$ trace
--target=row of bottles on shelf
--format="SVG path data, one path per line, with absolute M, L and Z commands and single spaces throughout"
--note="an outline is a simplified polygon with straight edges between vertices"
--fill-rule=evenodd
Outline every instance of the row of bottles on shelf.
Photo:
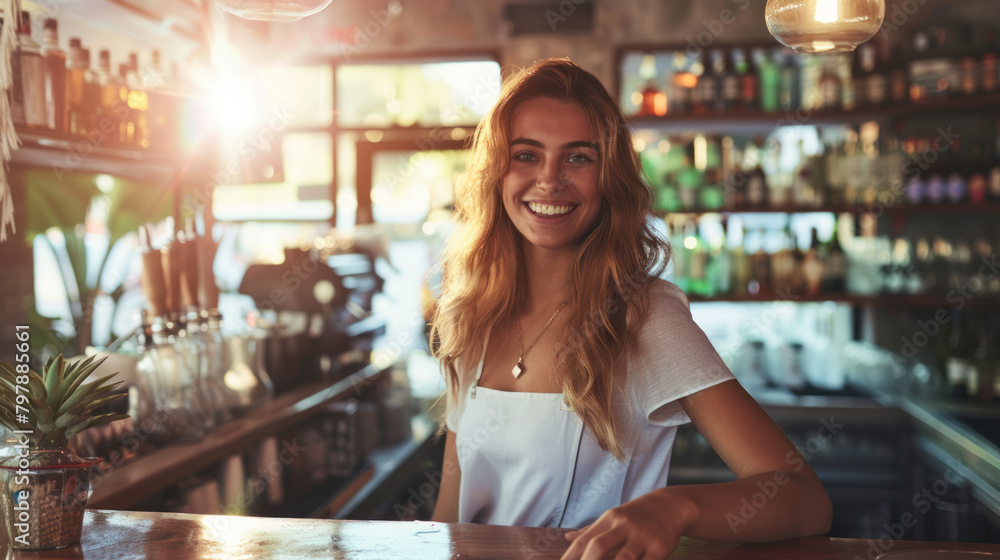
M 1000 352 L 994 342 L 1000 334 L 1000 316 L 994 311 L 984 311 L 969 307 L 952 307 L 900 315 L 907 319 L 898 323 L 893 334 L 885 339 L 885 348 L 853 343 L 844 347 L 845 370 L 850 381 L 875 387 L 894 395 L 915 397 L 937 401 L 948 400 L 962 402 L 976 401 L 1000 405 Z
M 821 242 L 816 228 L 812 229 L 808 246 L 800 246 L 790 229 L 771 230 L 761 229 L 745 232 L 738 218 L 722 218 L 718 223 L 722 227 L 704 236 L 699 232 L 698 221 L 680 216 L 669 219 L 674 282 L 686 293 L 707 298 L 732 295 L 739 296 L 776 297 L 786 299 L 791 295 L 843 294 L 846 290 L 847 258 L 835 228 L 833 234 L 826 242 Z
M 992 273 L 992 259 L 998 246 L 997 241 L 980 228 L 975 231 L 948 230 L 923 224 L 899 235 L 858 239 L 858 250 L 853 253 L 868 280 L 867 291 L 874 293 L 932 295 L 946 297 L 951 304 L 974 298 L 1000 298 L 1000 274 Z
M 23 10 L 17 24 L 17 43 L 12 59 L 12 83 L 8 96 L 14 123 L 25 128 L 74 137 L 86 137 L 97 145 L 109 147 L 145 148 L 167 151 L 179 149 L 183 140 L 181 126 L 187 106 L 186 98 L 176 86 L 177 68 L 169 75 L 161 68 L 159 52 L 153 50 L 151 67 L 139 68 L 137 53 L 130 53 L 128 62 L 120 64 L 115 72 L 109 50 L 101 50 L 94 67 L 90 52 L 78 37 L 70 38 L 66 52 L 60 48 L 57 19 L 44 19 L 44 38 L 41 45 L 32 38 L 31 15 Z M 10 25 L 9 20 L 3 21 L 0 13 L 1 25 Z
M 1000 47 L 996 29 L 991 26 L 955 26 L 933 25 L 914 32 L 909 55 L 901 44 L 891 49 L 881 36 L 861 46 L 851 55 L 827 54 L 801 55 L 779 48 L 688 49 L 682 52 L 642 55 L 638 66 L 636 88 L 628 97 L 635 116 L 652 116 L 719 113 L 784 112 L 802 109 L 845 110 L 905 103 L 919 103 L 952 96 L 995 93 L 1000 91 Z
M 771 141 L 766 143 L 759 137 L 748 141 L 743 149 L 737 147 L 732 137 L 716 139 L 698 135 L 692 141 L 667 139 L 643 146 L 640 159 L 656 193 L 658 209 L 669 212 L 678 211 L 782 208 L 791 206 L 804 209 L 856 205 L 860 208 L 873 206 L 1000 202 L 1000 156 L 981 139 L 963 142 L 961 138 L 917 137 L 879 139 L 864 125 L 861 134 L 849 130 L 845 140 L 824 146 L 817 153 L 807 154 L 802 140 L 797 141 L 796 153 L 789 157 L 790 142 Z
M 950 320 L 941 325 L 941 333 L 934 337 L 934 364 L 948 396 L 957 399 L 973 399 L 1000 403 L 1000 353 L 995 342 L 1000 334 L 1000 318 L 995 314 L 987 316 L 974 314 L 966 310 L 952 310 Z
M 698 220 L 683 214 L 667 216 L 675 281 L 685 292 L 700 297 L 736 296 L 787 299 L 790 294 L 815 296 L 844 294 L 861 295 L 894 294 L 945 297 L 950 303 L 975 298 L 995 300 L 1000 297 L 1000 274 L 993 272 L 992 257 L 1000 243 L 981 231 L 948 230 L 921 224 L 898 236 L 852 236 L 844 243 L 842 233 L 853 228 L 853 220 L 844 217 L 832 227 L 832 235 L 821 241 L 818 227 L 789 222 L 778 228 L 772 220 L 758 221 L 756 228 L 745 224 L 738 216 L 706 216 Z

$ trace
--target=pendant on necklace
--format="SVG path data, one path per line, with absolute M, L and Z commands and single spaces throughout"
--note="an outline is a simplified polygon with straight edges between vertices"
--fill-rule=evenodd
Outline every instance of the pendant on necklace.
M 519 357 L 517 364 L 512 368 L 512 373 L 515 378 L 519 378 L 519 376 L 523 371 L 523 365 L 522 358 Z

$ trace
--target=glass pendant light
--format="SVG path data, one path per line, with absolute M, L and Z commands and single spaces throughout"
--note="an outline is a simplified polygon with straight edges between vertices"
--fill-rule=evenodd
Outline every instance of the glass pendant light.
M 245 19 L 276 22 L 293 22 L 320 11 L 329 5 L 333 0 L 215 0 L 217 5 L 226 11 Z
M 872 37 L 881 26 L 885 13 L 885 0 L 768 0 L 765 13 L 767 26 L 772 35 L 781 43 L 800 53 L 825 52 L 849 52 Z

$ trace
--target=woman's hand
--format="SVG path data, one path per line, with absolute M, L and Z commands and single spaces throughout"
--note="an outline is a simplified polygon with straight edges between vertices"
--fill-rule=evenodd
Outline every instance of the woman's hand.
M 691 525 L 692 509 L 671 493 L 667 487 L 647 494 L 605 512 L 593 523 L 579 530 L 570 532 L 564 536 L 573 543 L 562 556 L 562 560 L 597 560 L 607 558 L 618 560 L 661 560 L 673 553 L 683 533 Z M 616 551 L 617 555 L 608 554 Z

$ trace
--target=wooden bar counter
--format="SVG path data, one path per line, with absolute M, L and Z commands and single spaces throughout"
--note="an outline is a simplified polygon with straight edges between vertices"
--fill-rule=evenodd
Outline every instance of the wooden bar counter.
M 539 560 L 558 559 L 568 546 L 563 530 L 421 522 L 344 521 L 305 519 L 286 519 L 94 510 L 87 510 L 82 543 L 68 549 L 17 553 L 16 559 L 84 558 L 88 560 L 120 560 L 143 559 L 167 560 L 206 559 L 286 559 L 389 560 L 502 559 Z M 959 554 L 934 554 L 935 559 L 966 558 L 958 551 L 980 551 L 986 554 L 967 555 L 973 560 L 1000 557 L 1000 545 L 900 542 L 881 541 L 882 549 L 874 541 L 813 537 L 768 544 L 732 544 L 683 539 L 671 560 L 719 559 L 800 560 L 853 560 L 857 558 L 872 560 L 889 550 L 886 560 L 907 560 L 902 551 L 953 551 Z

